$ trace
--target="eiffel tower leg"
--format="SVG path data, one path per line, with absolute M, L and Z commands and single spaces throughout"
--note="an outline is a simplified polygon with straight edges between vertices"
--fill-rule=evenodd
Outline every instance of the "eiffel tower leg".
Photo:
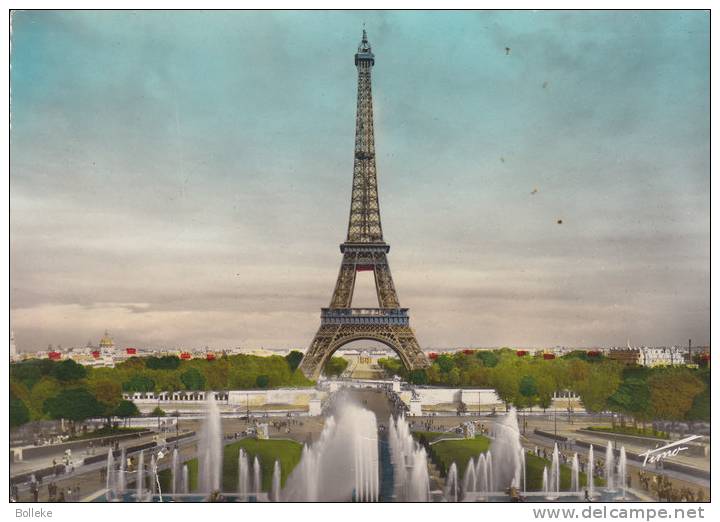
M 399 301 L 392 277 L 386 255 L 384 253 L 376 256 L 374 269 L 375 281 L 379 305 L 382 308 L 399 308 Z
M 397 351 L 403 353 L 405 360 L 405 366 L 410 370 L 424 369 L 429 367 L 430 363 L 421 349 L 413 331 L 409 326 L 393 326 L 395 335 L 398 340 L 399 347 Z
M 315 380 L 319 378 L 323 365 L 327 357 L 331 354 L 333 341 L 339 328 L 338 326 L 330 325 L 322 325 L 316 334 L 310 346 L 306 352 L 298 368 L 304 373 L 307 378 Z
M 335 288 L 331 299 L 330 308 L 348 308 L 351 306 L 355 283 L 356 275 L 356 271 L 355 260 L 351 254 L 345 253 L 343 258 Z

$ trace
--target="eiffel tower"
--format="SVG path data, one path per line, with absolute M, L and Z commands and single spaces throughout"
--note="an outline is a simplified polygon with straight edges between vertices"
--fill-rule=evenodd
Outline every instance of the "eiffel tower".
M 387 257 L 390 247 L 383 239 L 379 207 L 375 155 L 371 82 L 371 70 L 374 64 L 374 57 L 364 29 L 363 36 L 355 57 L 355 63 L 358 73 L 358 87 L 353 180 L 348 232 L 346 240 L 340 247 L 343 258 L 329 308 L 321 308 L 321 324 L 299 367 L 310 378 L 317 379 L 327 359 L 340 347 L 355 340 L 372 340 L 381 342 L 394 350 L 408 370 L 426 368 L 430 364 L 421 350 L 409 322 L 408 308 L 401 308 L 390 270 Z M 357 271 L 373 271 L 379 308 L 353 308 L 352 301 Z

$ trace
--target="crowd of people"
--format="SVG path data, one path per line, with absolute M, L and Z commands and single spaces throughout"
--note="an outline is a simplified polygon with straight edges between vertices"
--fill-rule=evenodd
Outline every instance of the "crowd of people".
M 47 501 L 52 502 L 79 502 L 81 499 L 81 489 L 79 484 L 72 485 L 66 489 L 63 487 L 60 489 L 55 481 L 51 481 L 46 484 L 48 495 Z M 42 477 L 35 479 L 34 474 L 28 484 L 28 490 L 30 497 L 30 501 L 35 502 L 39 502 L 40 491 L 43 485 Z M 28 501 L 21 497 L 19 487 L 16 482 L 11 485 L 10 500 L 13 502 Z

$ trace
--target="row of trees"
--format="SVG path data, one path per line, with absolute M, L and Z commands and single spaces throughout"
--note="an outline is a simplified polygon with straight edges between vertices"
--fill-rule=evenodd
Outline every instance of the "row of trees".
M 57 394 L 47 398 L 43 401 L 39 411 L 30 409 L 27 404 L 32 402 L 33 397 L 31 392 L 27 393 L 16 383 L 11 383 L 10 427 L 17 427 L 31 420 L 45 419 L 63 419 L 71 422 L 71 431 L 75 433 L 75 423 L 89 418 L 106 417 L 109 426 L 111 417 L 127 418 L 139 415 L 139 411 L 134 403 L 128 400 L 123 400 L 119 393 L 110 395 L 102 393 L 96 394 L 81 383 L 74 383 L 73 387 L 59 390 Z
M 185 361 L 173 356 L 141 358 L 132 358 L 112 368 L 91 368 L 80 365 L 71 360 L 57 361 L 39 359 L 10 364 L 10 418 L 12 426 L 18 426 L 32 420 L 61 418 L 73 421 L 94 417 L 131 416 L 136 409 L 132 402 L 122 400 L 122 392 L 153 392 L 187 390 L 216 390 L 270 388 L 286 386 L 308 386 L 314 384 L 297 369 L 303 354 L 295 351 L 286 356 L 261 357 L 248 355 L 223 356 L 213 360 L 195 360 Z M 345 367 L 333 357 L 327 364 L 328 374 L 341 374 Z
M 681 367 L 651 368 L 632 366 L 628 367 L 597 354 L 589 355 L 585 352 L 574 352 L 563 357 L 546 359 L 543 355 L 533 356 L 518 356 L 518 352 L 506 348 L 495 351 L 467 351 L 440 355 L 434 358 L 430 369 L 407 372 L 397 358 L 380 359 L 379 363 L 389 374 L 396 374 L 416 384 L 493 388 L 505 403 L 521 409 L 533 407 L 548 408 L 556 391 L 569 390 L 579 395 L 586 410 L 593 412 L 611 411 L 626 415 L 637 421 L 644 422 L 652 420 L 710 420 L 710 370 Z

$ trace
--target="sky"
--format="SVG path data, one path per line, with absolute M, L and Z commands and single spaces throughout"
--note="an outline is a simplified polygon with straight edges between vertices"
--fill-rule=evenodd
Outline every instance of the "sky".
M 96 343 L 107 328 L 119 346 L 305 348 L 319 325 L 320 308 L 328 305 L 341 259 L 338 246 L 346 236 L 352 174 L 357 75 L 353 60 L 364 24 L 376 59 L 373 75 L 376 151 L 383 229 L 395 284 L 421 346 L 582 346 L 709 343 L 709 253 L 709 14 L 701 11 L 546 12 L 284 11 L 247 12 L 55 12 L 14 12 L 11 31 L 11 171 L 10 175 L 11 325 L 19 351 Z M 358 283 L 354 305 L 372 305 L 372 282 L 363 276 Z

